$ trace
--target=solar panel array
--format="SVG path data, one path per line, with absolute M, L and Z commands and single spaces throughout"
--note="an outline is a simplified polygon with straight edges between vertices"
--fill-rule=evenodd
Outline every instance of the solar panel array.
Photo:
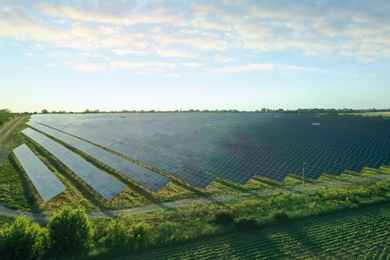
M 100 145 L 156 168 L 199 187 L 206 187 L 217 177 L 244 184 L 256 175 L 280 181 L 291 173 L 302 174 L 302 167 L 305 162 L 305 176 L 316 179 L 324 173 L 340 174 L 346 170 L 360 171 L 365 166 L 377 168 L 384 164 L 390 164 L 390 119 L 328 115 L 324 116 L 289 114 L 233 113 L 166 113 L 162 114 L 140 113 L 138 114 L 96 114 L 74 115 L 35 115 L 31 120 L 57 129 Z
M 80 139 L 59 131 L 34 122 L 28 122 L 27 124 L 32 127 L 53 137 L 68 144 L 112 168 L 145 187 L 154 192 L 161 190 L 164 186 L 170 182 L 170 179 L 129 161 L 105 150 Z
M 66 189 L 65 185 L 52 173 L 32 151 L 24 144 L 14 149 L 13 152 L 25 171 L 31 181 L 45 203 L 49 201 L 55 197 Z
M 76 154 L 66 148 L 62 145 L 43 135 L 29 128 L 26 129 L 21 132 L 29 137 L 49 152 L 58 159 L 66 166 L 85 182 L 103 197 L 107 200 L 109 200 L 114 197 L 123 190 L 126 186 L 112 177 L 108 175 L 90 163 L 86 161 Z

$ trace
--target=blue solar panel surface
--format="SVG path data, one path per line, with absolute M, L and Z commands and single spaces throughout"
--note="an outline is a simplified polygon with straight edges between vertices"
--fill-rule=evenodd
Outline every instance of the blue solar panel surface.
M 133 163 L 127 160 L 89 143 L 67 134 L 59 131 L 34 122 L 27 122 L 28 125 L 49 135 L 57 139 L 66 143 L 92 157 L 100 161 L 106 165 L 116 170 L 141 185 L 154 192 L 161 190 L 164 186 L 170 182 L 170 179 L 154 172 L 148 169 Z
M 13 152 L 25 171 L 31 181 L 45 203 L 49 201 L 62 192 L 66 189 L 65 185 L 52 173 L 32 151 L 24 144 L 14 149 Z
M 85 160 L 62 145 L 43 135 L 29 128 L 26 129 L 21 132 L 29 137 L 53 155 L 85 182 L 103 197 L 107 200 L 110 200 L 123 190 L 126 186 L 112 177 L 108 175 Z
M 30 119 L 103 146 L 198 186 L 206 186 L 217 177 L 224 178 L 238 183 L 244 184 L 256 175 L 280 181 L 291 173 L 302 174 L 302 167 L 305 162 L 305 176 L 316 179 L 325 173 L 340 174 L 346 170 L 361 171 L 365 166 L 377 168 L 384 164 L 390 165 L 390 120 L 378 118 L 326 115 L 319 116 L 313 115 L 242 113 L 137 113 L 132 114 L 96 114 L 74 115 L 36 115 Z

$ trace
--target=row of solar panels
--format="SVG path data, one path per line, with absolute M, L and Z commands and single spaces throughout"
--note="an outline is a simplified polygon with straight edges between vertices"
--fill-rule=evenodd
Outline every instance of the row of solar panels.
M 107 200 L 110 200 L 123 190 L 126 186 L 117 180 L 102 171 L 73 152 L 62 145 L 29 127 L 21 132 L 30 138 L 62 162 L 67 167 L 98 193 Z M 103 163 L 141 185 L 155 192 L 161 190 L 164 186 L 170 182 L 170 179 L 131 162 L 107 151 L 84 141 L 69 135 L 47 127 L 30 121 L 29 125 L 67 144 L 72 146 L 82 152 Z M 62 183 L 35 155 L 25 144 L 24 144 L 13 150 L 15 155 L 29 177 L 44 202 L 49 201 L 67 188 Z
M 305 176 L 316 179 L 324 173 L 340 174 L 347 169 L 359 171 L 365 166 L 377 168 L 384 164 L 390 164 L 390 120 L 366 118 L 333 116 L 289 115 L 237 114 L 127 114 L 122 116 L 114 114 L 106 115 L 51 115 L 33 116 L 31 120 L 49 126 L 107 148 L 172 175 L 193 185 L 204 188 L 218 177 L 244 184 L 256 175 L 281 181 L 291 173 L 301 174 L 303 164 L 306 163 Z

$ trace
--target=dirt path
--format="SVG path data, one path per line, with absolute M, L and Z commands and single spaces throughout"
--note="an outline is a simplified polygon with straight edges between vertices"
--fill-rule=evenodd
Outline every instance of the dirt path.
M 160 209 L 173 208 L 177 208 L 189 205 L 210 202 L 224 203 L 225 202 L 233 199 L 257 197 L 260 198 L 272 194 L 283 192 L 301 191 L 301 184 L 290 188 L 281 189 L 281 188 L 265 191 L 261 191 L 249 193 L 235 194 L 221 195 L 205 198 L 191 199 L 172 202 L 162 203 L 126 209 L 111 210 L 95 212 L 91 212 L 88 214 L 89 218 L 98 218 L 128 215 L 135 213 L 144 213 Z M 334 187 L 355 184 L 366 183 L 381 180 L 390 179 L 390 174 L 383 174 L 370 177 L 359 178 L 351 180 L 344 180 L 329 182 L 310 184 L 305 185 L 305 190 L 308 191 L 313 188 L 322 186 L 327 187 Z M 0 215 L 3 216 L 16 218 L 21 215 L 26 215 L 29 219 L 41 222 L 48 219 L 50 215 L 34 214 L 17 210 L 12 210 L 0 205 Z

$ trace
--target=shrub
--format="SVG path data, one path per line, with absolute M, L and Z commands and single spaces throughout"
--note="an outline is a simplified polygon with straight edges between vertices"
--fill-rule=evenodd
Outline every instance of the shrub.
M 0 234 L 0 259 L 35 259 L 41 256 L 45 252 L 47 243 L 47 230 L 41 227 L 36 223 L 32 223 L 24 216 L 20 216 L 9 226 L 5 223 L 3 230 Z
M 285 224 L 291 221 L 290 217 L 284 212 L 280 211 L 275 211 L 277 212 L 273 212 L 271 215 L 275 224 Z
M 141 222 L 139 223 L 133 224 L 131 228 L 131 236 L 132 240 L 131 242 L 133 251 L 135 252 L 140 251 L 146 249 L 149 243 L 149 239 L 150 225 L 145 222 Z
M 93 232 L 92 225 L 89 220 L 84 208 L 73 209 L 69 206 L 66 206 L 56 212 L 50 219 L 48 225 L 48 229 L 50 241 L 50 248 L 52 252 L 71 252 L 80 250 L 87 249 L 91 246 L 92 242 Z
M 129 238 L 130 240 L 128 229 L 124 220 L 119 218 L 115 218 L 117 219 L 112 219 L 109 224 L 106 228 L 105 231 L 106 235 L 102 237 L 98 242 L 102 244 L 109 247 L 118 247 L 123 246 L 129 243 Z
M 259 227 L 257 220 L 252 216 L 248 217 L 239 217 L 235 219 L 235 223 L 237 226 L 239 228 L 246 231 L 250 231 L 257 230 Z
M 229 212 L 225 211 L 221 211 L 216 214 L 213 222 L 218 225 L 227 225 L 233 222 L 233 218 Z

